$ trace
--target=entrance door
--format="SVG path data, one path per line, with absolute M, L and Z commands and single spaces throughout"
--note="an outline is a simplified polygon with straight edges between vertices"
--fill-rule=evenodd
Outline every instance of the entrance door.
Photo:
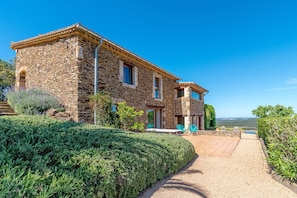
M 25 90 L 26 88 L 26 71 L 22 71 L 20 74 L 19 81 L 19 89 L 21 90 Z
M 155 124 L 156 128 L 162 128 L 161 125 L 162 124 L 161 119 L 162 115 L 161 117 L 161 109 L 155 109 Z
M 148 112 L 148 128 L 162 128 L 162 110 L 160 109 L 149 109 Z

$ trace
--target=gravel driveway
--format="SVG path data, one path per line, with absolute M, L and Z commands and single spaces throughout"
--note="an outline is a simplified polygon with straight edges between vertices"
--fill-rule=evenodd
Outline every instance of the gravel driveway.
M 170 178 L 159 183 L 142 195 L 141 197 L 145 198 L 149 197 L 156 198 L 190 198 L 199 197 L 216 198 L 220 197 L 233 198 L 233 197 L 240 198 L 245 197 L 260 198 L 269 197 L 296 198 L 297 194 L 287 188 L 273 179 L 268 172 L 268 167 L 259 141 L 254 134 L 243 134 L 241 139 L 235 140 L 230 137 L 198 136 L 186 136 L 185 138 L 193 143 L 199 156 L 190 167 L 174 175 Z M 211 138 L 219 138 L 212 142 Z M 220 154 L 219 150 L 226 150 L 225 151 Z M 222 143 L 225 141 L 230 142 L 228 144 Z M 229 144 L 236 145 L 231 147 Z M 214 149 L 217 145 L 218 149 Z

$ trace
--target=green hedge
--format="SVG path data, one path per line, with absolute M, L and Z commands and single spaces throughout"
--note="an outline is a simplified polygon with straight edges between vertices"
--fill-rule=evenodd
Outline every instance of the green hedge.
M 261 138 L 263 138 L 268 148 L 268 155 L 269 153 L 268 163 L 275 169 L 276 173 L 288 179 L 293 182 L 297 182 L 297 121 L 297 117 L 280 117 L 278 118 L 260 118 L 258 121 L 258 133 Z
M 62 122 L 42 116 L 27 116 L 7 117 L 1 116 L 0 121 L 0 193 L 0 197 L 136 197 L 139 193 L 159 180 L 180 169 L 193 159 L 195 153 L 192 144 L 179 136 L 126 132 L 109 128 L 101 128 L 97 126 L 71 122 Z

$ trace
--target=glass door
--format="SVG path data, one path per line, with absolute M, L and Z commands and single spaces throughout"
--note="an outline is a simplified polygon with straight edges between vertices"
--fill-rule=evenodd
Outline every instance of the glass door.
M 162 110 L 160 109 L 149 109 L 148 112 L 148 126 L 146 127 L 151 128 L 162 128 Z

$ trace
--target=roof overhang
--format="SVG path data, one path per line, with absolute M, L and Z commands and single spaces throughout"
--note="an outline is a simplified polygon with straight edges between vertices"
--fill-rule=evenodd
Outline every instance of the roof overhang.
M 200 93 L 206 93 L 209 91 L 204 88 L 193 82 L 179 82 L 176 84 L 176 88 L 183 87 L 183 86 L 185 87 L 189 86 L 191 87 L 193 91 Z
M 97 45 L 100 41 L 101 36 L 78 23 L 55 31 L 53 31 L 45 34 L 41 34 L 37 36 L 31 38 L 16 42 L 11 43 L 10 47 L 15 50 L 33 46 L 40 44 L 57 40 L 68 37 L 76 36 L 84 38 L 88 40 Z M 180 78 L 172 74 L 150 62 L 133 53 L 122 47 L 104 38 L 103 37 L 103 42 L 102 47 L 111 51 L 120 56 L 137 63 L 145 67 L 163 75 L 173 80 L 180 80 Z

